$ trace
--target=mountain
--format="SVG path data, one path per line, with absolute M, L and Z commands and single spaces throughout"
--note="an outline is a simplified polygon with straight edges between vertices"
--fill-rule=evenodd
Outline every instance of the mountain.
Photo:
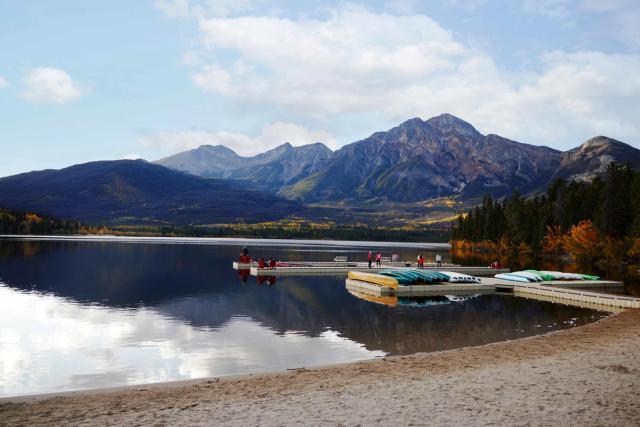
M 58 170 L 47 170 L 25 173 L 0 179 L 0 206 L 17 209 L 34 211 L 63 218 L 72 218 L 89 223 L 136 223 L 211 224 L 243 221 L 252 222 L 278 219 L 294 213 L 303 212 L 305 207 L 296 202 L 286 200 L 271 194 L 237 187 L 224 180 L 207 179 L 176 171 L 141 160 L 120 160 L 85 163 Z
M 409 202 L 459 194 L 465 197 L 475 197 L 489 192 L 497 196 L 508 194 L 516 187 L 522 192 L 528 192 L 546 185 L 560 164 L 560 152 L 550 148 L 523 144 L 495 135 L 484 136 L 470 124 L 449 114 L 445 114 L 424 121 L 419 118 L 411 119 L 386 132 L 378 132 L 365 139 L 348 145 L 335 152 L 329 163 L 320 171 L 282 190 L 282 195 L 307 201 L 383 198 L 394 201 Z
M 305 178 L 321 169 L 333 155 L 332 151 L 322 143 L 311 144 L 295 147 L 287 142 L 271 150 L 252 157 L 241 157 L 231 150 L 221 145 L 215 146 L 206 145 L 159 160 L 155 163 L 166 167 L 204 177 L 229 178 L 247 180 L 262 188 L 279 190 L 282 186 L 291 184 Z
M 635 169 L 640 169 L 640 150 L 622 142 L 603 136 L 598 136 L 586 141 L 580 146 L 563 153 L 560 166 L 555 177 L 559 178 L 579 180 L 591 180 L 597 175 L 604 173 L 607 167 L 611 162 L 622 163 L 627 163 Z
M 232 170 L 243 167 L 246 159 L 238 155 L 230 149 L 221 145 L 214 146 L 208 145 L 203 145 L 198 148 L 176 154 L 159 160 L 155 163 L 165 167 L 203 177 L 222 178 Z
M 299 147 L 284 144 L 263 154 L 245 158 L 222 146 L 206 146 L 160 160 L 158 164 L 198 175 L 231 178 L 248 181 L 252 186 L 293 199 L 311 203 L 329 203 L 338 201 L 367 202 L 413 203 L 444 196 L 457 196 L 460 201 L 473 200 L 487 193 L 500 198 L 516 190 L 523 194 L 535 193 L 545 189 L 555 178 L 588 179 L 603 172 L 611 161 L 621 163 L 628 162 L 640 169 L 640 151 L 624 143 L 605 137 L 596 137 L 569 151 L 563 152 L 548 147 L 525 144 L 493 134 L 483 135 L 469 123 L 448 113 L 425 120 L 413 118 L 387 131 L 377 132 L 362 140 L 346 145 L 334 152 L 320 143 Z

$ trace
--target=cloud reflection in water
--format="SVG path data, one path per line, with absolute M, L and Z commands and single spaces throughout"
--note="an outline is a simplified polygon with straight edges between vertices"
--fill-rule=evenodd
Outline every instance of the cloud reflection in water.
M 382 351 L 371 351 L 331 330 L 327 330 L 315 338 L 294 332 L 279 334 L 248 317 L 233 317 L 218 328 L 195 327 L 150 308 L 126 309 L 80 304 L 54 295 L 17 291 L 0 283 L 0 395 L 13 395 L 175 380 L 245 373 L 271 371 L 304 366 L 338 363 L 372 358 L 384 355 Z

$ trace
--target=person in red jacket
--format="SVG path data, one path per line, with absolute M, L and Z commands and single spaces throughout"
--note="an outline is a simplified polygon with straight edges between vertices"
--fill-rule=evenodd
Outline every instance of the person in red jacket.
M 380 251 L 378 251 L 376 255 L 376 265 L 377 267 L 381 267 L 381 258 L 382 256 Z
M 372 253 L 370 250 L 368 253 L 368 267 L 371 268 L 372 268 Z
M 265 262 L 263 258 L 259 258 L 261 259 L 258 262 L 258 269 L 264 269 L 266 266 Z
M 269 264 L 268 264 L 270 269 L 275 269 L 276 267 L 276 261 L 274 259 L 270 258 L 269 260 Z

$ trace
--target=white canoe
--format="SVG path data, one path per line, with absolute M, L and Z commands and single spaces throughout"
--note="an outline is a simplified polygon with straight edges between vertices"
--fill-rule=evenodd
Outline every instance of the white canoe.
M 481 279 L 466 274 L 447 271 L 439 271 L 439 273 L 449 276 L 449 282 L 456 283 L 481 283 Z
M 513 275 L 509 273 L 503 273 L 499 274 L 496 274 L 494 277 L 499 279 L 511 281 L 522 282 L 530 283 L 532 281 L 531 280 L 525 277 Z
M 516 271 L 509 274 L 522 277 L 529 279 L 534 282 L 541 282 L 543 281 L 542 277 L 534 273 L 529 272 L 525 271 Z

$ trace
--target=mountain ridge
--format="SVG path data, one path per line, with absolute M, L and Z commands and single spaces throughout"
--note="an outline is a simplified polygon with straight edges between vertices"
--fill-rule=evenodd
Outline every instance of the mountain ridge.
M 424 120 L 418 117 L 411 118 L 388 130 L 375 132 L 368 137 L 346 145 L 333 152 L 323 145 L 324 149 L 315 153 L 315 157 L 300 165 L 296 156 L 273 155 L 274 149 L 282 152 L 301 150 L 308 146 L 283 148 L 286 144 L 244 160 L 245 166 L 235 168 L 227 163 L 228 170 L 222 177 L 246 180 L 260 188 L 270 190 L 288 198 L 312 203 L 350 200 L 359 201 L 381 199 L 398 202 L 412 202 L 446 196 L 457 196 L 467 200 L 488 193 L 496 197 L 504 196 L 516 190 L 524 194 L 535 193 L 545 188 L 556 178 L 585 180 L 602 173 L 611 161 L 623 162 L 627 160 L 635 167 L 640 168 L 640 151 L 630 145 L 602 136 L 592 138 L 575 148 L 564 152 L 550 147 L 527 144 L 490 133 L 484 136 L 471 123 L 446 113 Z M 185 167 L 184 171 L 197 174 L 197 169 Z M 173 167 L 166 160 L 164 166 Z M 213 163 L 220 161 L 210 158 Z

